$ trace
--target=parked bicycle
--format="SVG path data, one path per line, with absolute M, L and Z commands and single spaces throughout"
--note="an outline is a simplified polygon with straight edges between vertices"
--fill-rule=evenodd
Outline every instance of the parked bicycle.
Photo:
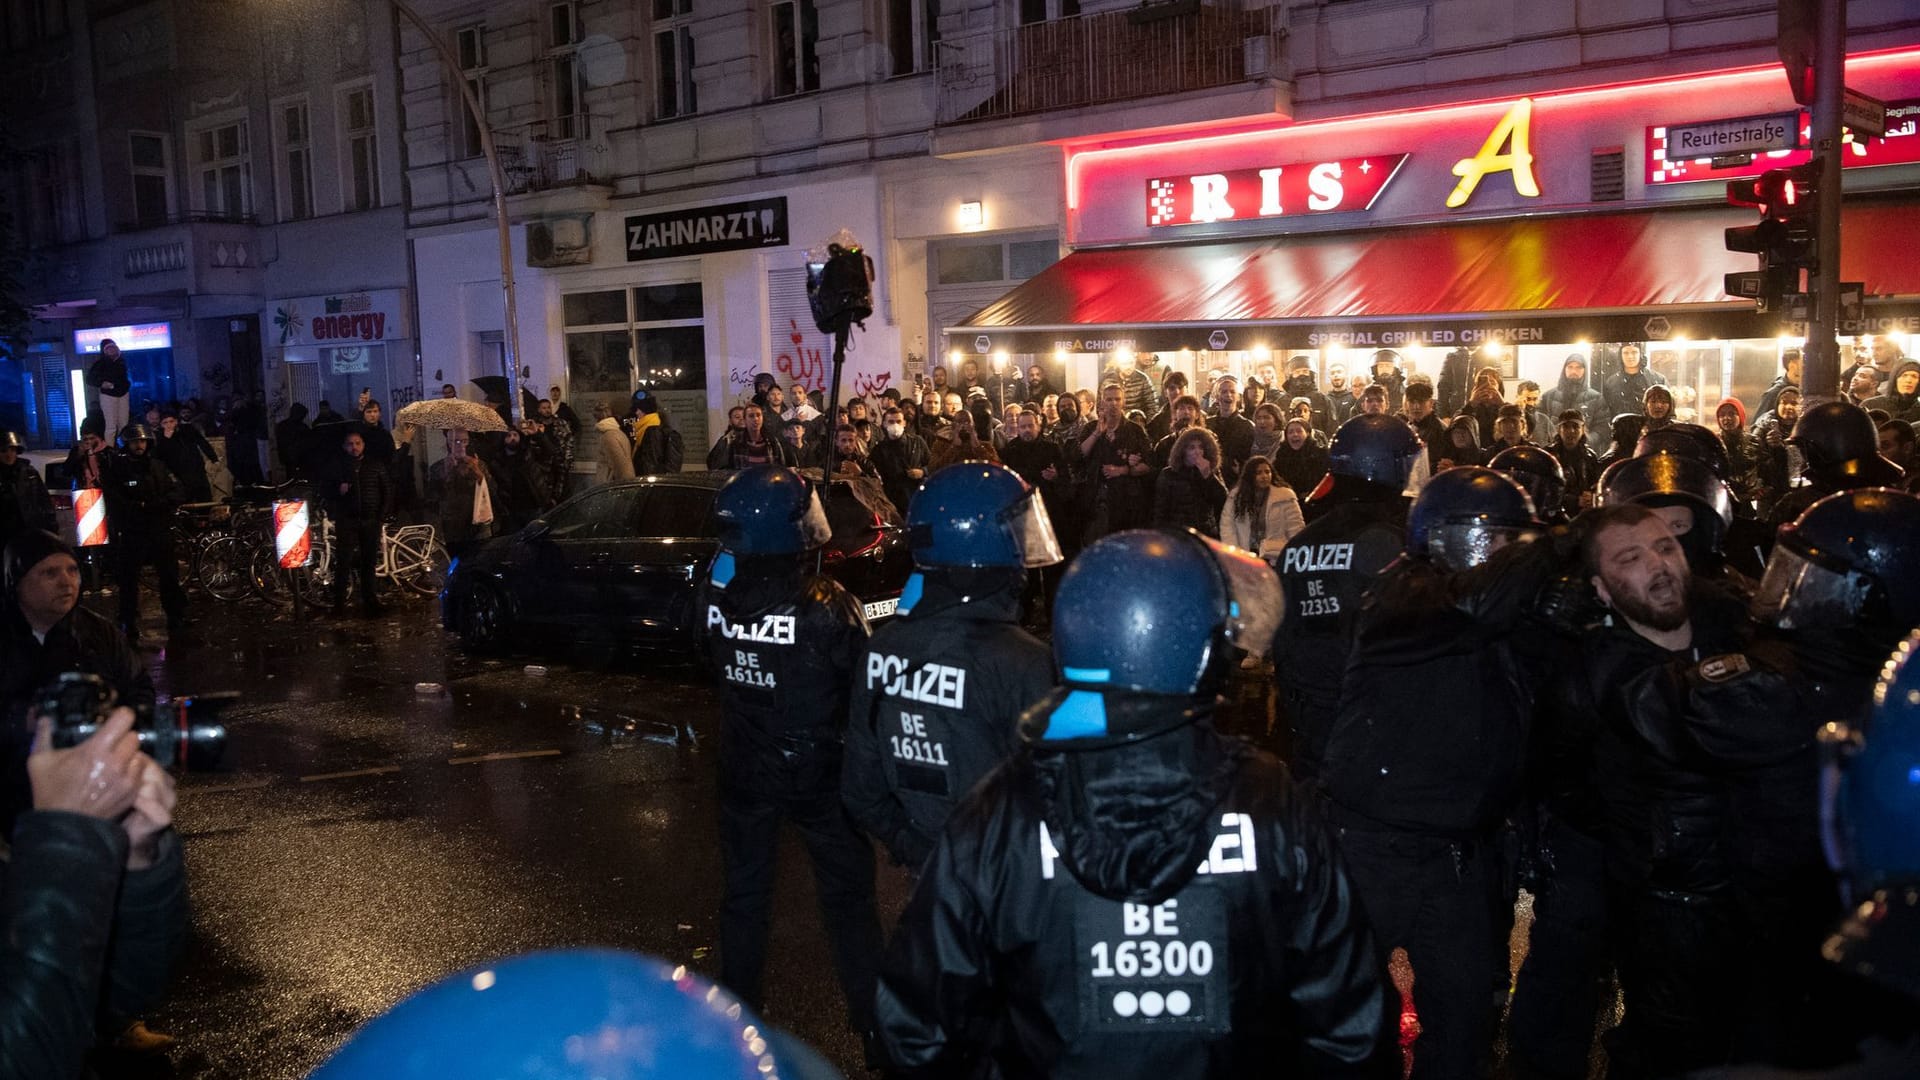
M 341 564 L 335 526 L 331 517 L 321 512 L 312 520 L 310 561 L 303 571 L 282 570 L 271 542 L 254 550 L 250 570 L 251 586 L 257 593 L 276 602 L 291 603 L 293 587 L 300 587 L 303 600 L 316 605 L 329 602 L 335 574 L 351 572 Z M 444 585 L 451 559 L 432 524 L 397 525 L 382 523 L 380 548 L 375 566 L 376 583 L 394 584 L 417 596 L 437 596 Z

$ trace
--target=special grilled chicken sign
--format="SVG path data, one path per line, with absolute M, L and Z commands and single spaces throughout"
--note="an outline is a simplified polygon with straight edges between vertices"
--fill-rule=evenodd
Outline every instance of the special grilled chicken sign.
M 1151 179 L 1147 183 L 1148 225 L 1157 227 L 1303 215 L 1363 211 L 1371 207 L 1409 157 L 1401 153 Z

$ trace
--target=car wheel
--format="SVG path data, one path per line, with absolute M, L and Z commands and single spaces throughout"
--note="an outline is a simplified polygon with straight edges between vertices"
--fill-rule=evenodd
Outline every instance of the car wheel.
M 504 599 L 498 590 L 482 582 L 473 582 L 462 589 L 459 609 L 458 634 L 467 649 L 477 652 L 496 652 L 504 649 L 509 634 L 510 616 Z

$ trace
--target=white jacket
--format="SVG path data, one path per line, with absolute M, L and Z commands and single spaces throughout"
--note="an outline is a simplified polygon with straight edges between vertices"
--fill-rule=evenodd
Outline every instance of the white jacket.
M 1298 497 L 1290 486 L 1276 483 L 1269 489 L 1265 507 L 1265 534 L 1256 553 L 1269 561 L 1279 560 L 1282 551 L 1290 539 L 1304 529 L 1305 523 Z M 1222 542 L 1251 551 L 1249 523 L 1238 518 L 1235 513 L 1232 496 L 1222 510 L 1220 527 Z

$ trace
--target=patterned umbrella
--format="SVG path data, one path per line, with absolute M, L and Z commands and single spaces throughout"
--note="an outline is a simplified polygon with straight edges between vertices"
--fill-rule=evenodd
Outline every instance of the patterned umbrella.
M 430 429 L 460 429 L 474 432 L 507 430 L 504 421 L 492 408 L 481 403 L 458 399 L 435 398 L 413 402 L 401 408 L 395 417 L 395 425 L 409 425 Z

